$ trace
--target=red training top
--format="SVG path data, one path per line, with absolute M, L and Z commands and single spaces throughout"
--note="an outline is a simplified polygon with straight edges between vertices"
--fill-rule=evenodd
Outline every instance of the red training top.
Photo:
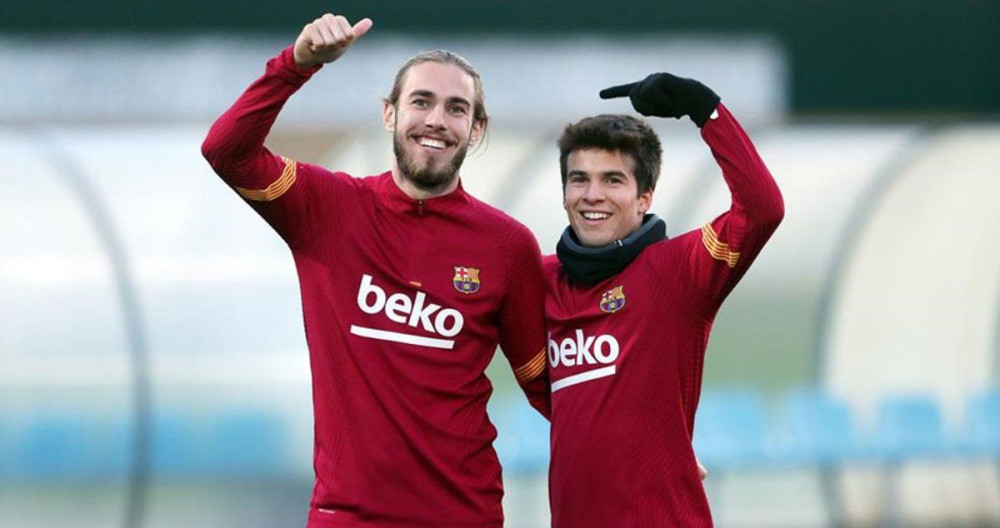
M 284 102 L 317 70 L 298 70 L 289 47 L 268 63 L 266 71 L 211 128 L 202 150 L 214 170 L 260 214 L 290 246 L 298 273 L 312 373 L 315 420 L 315 487 L 307 526 L 318 528 L 431 526 L 463 528 L 500 527 L 503 522 L 501 469 L 491 443 L 497 434 L 485 411 L 492 386 L 484 373 L 499 343 L 533 404 L 548 415 L 548 393 L 545 371 L 542 269 L 537 241 L 525 227 L 459 189 L 440 197 L 418 201 L 401 192 L 389 173 L 359 179 L 271 154 L 262 144 Z
M 745 133 L 724 106 L 718 105 L 718 118 L 708 121 L 700 131 L 722 170 L 733 197 L 730 210 L 696 231 L 648 246 L 623 272 L 592 287 L 570 284 L 556 256 L 546 257 L 549 372 L 552 384 L 552 454 L 550 472 L 550 496 L 554 528 L 614 528 L 705 527 L 712 525 L 708 503 L 699 478 L 691 442 L 708 337 L 717 310 L 784 217 L 780 191 Z

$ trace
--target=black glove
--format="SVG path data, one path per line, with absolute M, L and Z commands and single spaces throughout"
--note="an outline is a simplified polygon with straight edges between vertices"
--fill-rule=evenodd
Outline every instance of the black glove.
M 699 81 L 675 76 L 668 73 L 656 73 L 650 75 L 641 81 L 612 87 L 601 90 L 600 97 L 606 99 L 628 96 L 635 110 L 645 116 L 669 117 L 678 118 L 688 115 L 698 127 L 702 127 L 720 102 L 719 96 Z

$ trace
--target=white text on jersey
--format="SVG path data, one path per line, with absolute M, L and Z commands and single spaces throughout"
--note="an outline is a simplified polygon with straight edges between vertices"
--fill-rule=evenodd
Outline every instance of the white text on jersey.
M 560 366 L 607 365 L 601 368 L 594 369 L 560 379 L 552 383 L 551 391 L 554 392 L 562 388 L 592 380 L 614 375 L 616 371 L 614 363 L 618 358 L 620 353 L 620 345 L 613 335 L 586 336 L 581 329 L 576 329 L 574 338 L 568 337 L 559 342 L 554 341 L 550 332 L 548 339 L 548 354 L 551 367 L 555 368 Z
M 446 337 L 455 337 L 464 327 L 464 317 L 459 311 L 451 308 L 444 308 L 431 302 L 425 305 L 426 295 L 419 290 L 412 299 L 405 293 L 396 293 L 387 296 L 385 290 L 373 283 L 372 276 L 363 274 L 359 288 L 357 298 L 358 307 L 365 313 L 374 315 L 384 311 L 389 320 L 415 328 L 419 326 L 428 332 Z M 351 333 L 362 337 L 437 348 L 453 349 L 454 340 L 439 339 L 351 325 Z

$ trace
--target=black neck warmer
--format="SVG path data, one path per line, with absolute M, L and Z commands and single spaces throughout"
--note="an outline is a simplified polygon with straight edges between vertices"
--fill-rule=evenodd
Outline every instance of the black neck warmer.
M 557 245 L 557 255 L 572 282 L 592 286 L 621 272 L 648 246 L 666 238 L 665 222 L 653 214 L 645 214 L 641 227 L 627 237 L 601 247 L 586 247 L 581 245 L 570 227 L 566 228 Z

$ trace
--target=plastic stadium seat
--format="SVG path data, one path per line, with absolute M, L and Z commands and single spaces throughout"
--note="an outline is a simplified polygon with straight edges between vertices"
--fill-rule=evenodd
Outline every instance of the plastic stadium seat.
M 12 477 L 13 471 L 11 464 L 13 458 L 12 433 L 11 420 L 9 415 L 4 414 L 0 409 L 0 482 L 4 482 Z
M 155 474 L 170 476 L 190 476 L 199 472 L 203 467 L 205 456 L 205 446 L 197 424 L 192 417 L 171 411 L 158 411 L 153 414 L 152 425 L 152 466 Z
M 206 467 L 217 476 L 235 476 L 239 477 L 264 476 L 273 476 L 286 460 L 286 451 L 283 445 L 286 430 L 280 418 L 274 414 L 263 410 L 245 410 L 223 415 L 209 424 L 207 435 Z
M 547 473 L 550 454 L 550 431 L 549 422 L 534 409 L 524 402 L 502 406 L 494 416 L 498 417 L 497 427 L 498 437 L 495 446 L 505 473 L 515 475 L 543 475 Z
M 21 426 L 11 434 L 9 470 L 13 478 L 51 480 L 49 479 L 70 480 L 85 478 L 93 470 L 93 461 L 91 457 L 93 450 L 94 424 L 84 416 L 73 414 L 47 414 L 28 418 Z
M 133 447 L 134 423 L 131 416 L 123 417 L 112 414 L 103 414 L 95 417 L 94 427 L 97 433 L 92 436 L 93 445 L 87 457 L 90 462 L 89 473 L 90 478 L 108 481 L 121 481 L 128 475 L 133 463 Z
M 844 461 L 860 457 L 862 453 L 854 430 L 850 411 L 845 403 L 822 391 L 810 389 L 790 391 L 784 396 L 781 406 L 781 426 L 776 444 L 781 459 L 789 463 L 828 466 L 836 465 Z
M 886 397 L 879 403 L 876 436 L 875 440 L 880 457 L 888 461 L 896 461 L 914 458 L 933 458 L 947 454 L 948 446 L 937 401 L 933 397 L 922 395 L 895 395 Z
M 969 398 L 966 413 L 966 418 L 969 446 L 974 453 L 997 456 L 1000 452 L 1000 391 L 995 389 L 988 392 L 973 395 Z
M 765 446 L 766 429 L 764 408 L 760 395 L 750 391 L 707 391 L 702 393 L 695 421 L 694 445 L 699 461 L 709 469 L 737 469 L 755 466 L 769 461 Z

